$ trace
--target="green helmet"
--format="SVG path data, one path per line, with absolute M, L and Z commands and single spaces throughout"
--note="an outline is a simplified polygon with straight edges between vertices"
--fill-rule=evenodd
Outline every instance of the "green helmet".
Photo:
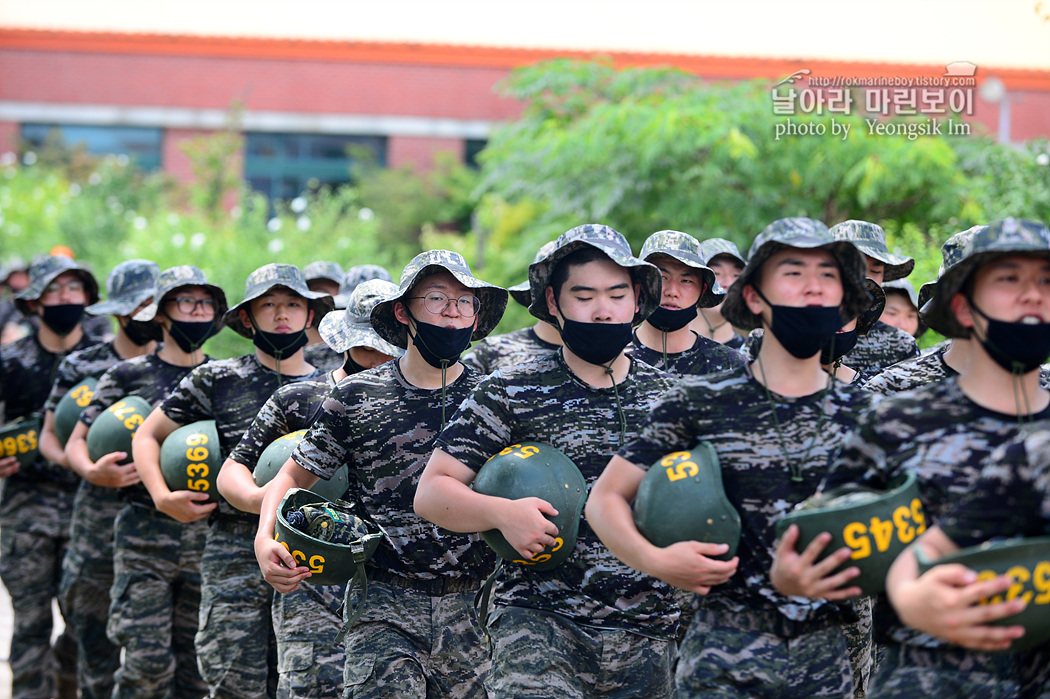
M 86 439 L 89 458 L 94 462 L 107 454 L 120 451 L 128 453 L 118 464 L 126 464 L 132 462 L 132 440 L 138 428 L 152 410 L 152 406 L 139 396 L 129 395 L 116 402 L 99 414 L 90 428 Z
M 169 434 L 161 447 L 160 460 L 161 472 L 170 491 L 188 490 L 206 493 L 210 497 L 205 503 L 219 500 L 220 496 L 217 491 L 216 479 L 223 462 L 220 452 L 216 422 L 212 420 L 202 420 L 178 428 Z
M 964 549 L 934 561 L 927 559 L 919 548 L 915 550 L 921 575 L 936 565 L 959 563 L 977 572 L 979 580 L 993 579 L 1005 573 L 1015 581 L 1005 593 L 1005 599 L 1010 600 L 1020 597 L 1026 601 L 1026 606 L 1020 613 L 988 623 L 1001 626 L 1022 625 L 1025 629 L 1025 635 L 1013 641 L 1008 651 L 1015 652 L 1036 647 L 1050 641 L 1050 536 L 992 542 Z M 983 600 L 981 604 L 1001 602 L 1004 596 L 998 596 L 988 600 Z
M 272 480 L 277 474 L 299 444 L 306 433 L 306 429 L 293 432 L 278 438 L 265 448 L 259 458 L 253 473 L 253 478 L 256 485 L 261 487 Z M 312 487 L 312 491 L 329 500 L 338 500 L 343 498 L 348 488 L 348 468 L 343 464 L 328 481 L 320 480 Z
M 41 423 L 40 418 L 36 416 L 21 418 L 0 427 L 0 458 L 16 457 L 20 466 L 24 468 L 31 466 L 36 460 L 39 453 L 38 446 Z
M 709 442 L 701 441 L 690 451 L 681 451 L 668 454 L 652 465 L 639 485 L 634 504 L 634 521 L 640 533 L 656 546 L 663 547 L 682 541 L 695 541 L 729 545 L 726 554 L 711 557 L 720 560 L 729 560 L 736 555 L 741 532 L 741 520 L 739 514 L 726 497 L 722 484 L 720 463 L 715 449 Z
M 291 553 L 298 563 L 308 566 L 311 571 L 310 583 L 320 585 L 342 584 L 355 577 L 363 578 L 364 565 L 374 553 L 383 534 L 375 525 L 353 515 L 347 502 L 331 501 L 316 493 L 305 489 L 291 488 L 278 505 L 275 527 L 275 539 Z
M 94 395 L 94 390 L 98 380 L 93 377 L 84 377 L 75 385 L 60 399 L 55 408 L 53 421 L 55 434 L 60 443 L 65 446 L 75 427 L 83 410 L 89 405 Z
M 909 472 L 892 480 L 885 492 L 851 484 L 818 493 L 804 501 L 777 522 L 776 531 L 778 537 L 792 524 L 798 524 L 800 535 L 795 549 L 802 551 L 820 532 L 829 532 L 833 538 L 821 553 L 822 558 L 844 546 L 854 549 L 852 556 L 842 567 L 857 566 L 861 574 L 847 584 L 860 586 L 864 595 L 878 594 L 885 590 L 885 579 L 891 564 L 901 551 L 927 529 L 927 523 L 915 474 Z
M 558 528 L 555 547 L 540 552 L 527 561 L 513 548 L 498 529 L 482 532 L 483 539 L 499 556 L 507 561 L 529 566 L 538 572 L 554 569 L 569 558 L 575 546 L 581 516 L 588 492 L 586 480 L 572 461 L 558 449 L 546 444 L 535 442 L 523 442 L 505 448 L 486 462 L 478 472 L 473 484 L 474 490 L 482 494 L 513 499 L 537 497 L 549 502 L 560 514 L 548 517 Z

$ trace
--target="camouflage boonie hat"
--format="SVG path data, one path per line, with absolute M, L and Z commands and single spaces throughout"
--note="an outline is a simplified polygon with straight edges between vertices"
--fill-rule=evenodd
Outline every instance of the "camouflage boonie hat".
M 870 222 L 858 220 L 849 220 L 838 224 L 830 229 L 833 236 L 839 240 L 847 240 L 853 242 L 862 253 L 884 263 L 884 282 L 907 277 L 913 269 L 915 264 L 914 259 L 906 256 L 889 253 L 885 238 L 885 233 L 881 226 Z
M 180 288 L 190 286 L 199 286 L 204 288 L 211 294 L 215 304 L 215 313 L 214 317 L 219 324 L 218 328 L 222 327 L 221 323 L 228 307 L 227 301 L 224 291 L 218 286 L 209 283 L 204 272 L 195 266 L 187 265 L 181 265 L 169 268 L 160 272 L 156 280 L 151 303 L 133 317 L 135 322 L 155 322 L 161 306 L 170 292 Z
M 307 283 L 320 279 L 331 281 L 337 285 L 341 285 L 344 274 L 342 268 L 338 263 L 330 261 L 314 261 L 303 267 L 303 275 Z
M 13 273 L 18 272 L 28 272 L 28 266 L 22 258 L 16 256 L 6 259 L 0 266 L 0 284 L 5 284 Z
M 924 309 L 924 320 L 932 329 L 950 338 L 970 338 L 970 330 L 959 323 L 951 307 L 951 299 L 961 291 L 967 280 L 976 269 L 996 259 L 1014 254 L 1050 258 L 1050 231 L 1043 223 L 1010 217 L 993 223 L 963 239 L 961 259 L 943 272 L 937 282 L 933 297 Z
M 661 296 L 662 280 L 659 269 L 650 263 L 633 256 L 629 243 L 623 235 L 608 226 L 600 224 L 586 224 L 569 229 L 555 240 L 555 249 L 546 257 L 529 266 L 530 295 L 531 299 L 529 309 L 531 314 L 539 319 L 556 325 L 556 319 L 548 311 L 545 290 L 548 285 L 551 274 L 556 265 L 569 254 L 586 247 L 592 247 L 603 253 L 618 265 L 629 270 L 633 282 L 639 286 L 638 312 L 634 316 L 633 323 L 638 324 L 652 313 L 659 304 Z
M 446 250 L 429 250 L 416 255 L 406 266 L 402 272 L 399 286 L 393 294 L 378 303 L 371 312 L 371 324 L 380 337 L 398 347 L 406 349 L 408 343 L 407 326 L 398 321 L 393 309 L 397 302 L 402 301 L 418 282 L 431 274 L 443 271 L 450 273 L 459 282 L 473 291 L 482 304 L 477 317 L 477 324 L 471 338 L 474 342 L 481 339 L 495 328 L 504 313 L 509 295 L 505 289 L 488 283 L 474 277 L 465 259 L 458 253 Z
M 252 338 L 251 329 L 242 322 L 239 315 L 239 309 L 249 310 L 249 303 L 278 286 L 284 287 L 308 300 L 309 309 L 314 312 L 313 323 L 315 328 L 325 314 L 335 306 L 331 295 L 309 290 L 304 276 L 298 267 L 288 264 L 270 263 L 259 268 L 249 274 L 245 284 L 245 298 L 223 315 L 223 323 L 245 338 Z
M 746 265 L 746 260 L 734 242 L 730 240 L 721 238 L 711 238 L 700 242 L 701 258 L 706 266 L 716 257 L 720 255 L 727 255 L 739 262 L 742 267 Z
M 19 311 L 25 315 L 31 315 L 31 311 L 27 302 L 38 300 L 47 286 L 59 276 L 66 272 L 74 272 L 84 281 L 89 304 L 97 303 L 99 299 L 98 284 L 90 269 L 85 266 L 79 264 L 71 258 L 62 256 L 44 256 L 33 262 L 28 269 L 29 283 L 24 290 L 15 296 L 15 304 Z
M 346 308 L 351 294 L 357 286 L 365 281 L 376 279 L 393 282 L 391 276 L 387 270 L 381 266 L 370 264 L 353 266 L 345 272 L 340 283 L 340 288 L 335 300 L 336 308 Z
M 112 269 L 106 278 L 107 299 L 86 307 L 85 312 L 94 315 L 113 315 L 126 316 L 131 314 L 145 301 L 152 297 L 156 284 L 156 278 L 160 271 L 159 265 L 153 261 L 142 259 L 135 259 L 122 262 Z
M 391 357 L 398 357 L 403 354 L 403 350 L 383 340 L 372 327 L 370 317 L 372 310 L 378 302 L 397 293 L 398 287 L 391 282 L 379 279 L 372 279 L 359 284 L 350 296 L 348 307 L 344 310 L 331 311 L 323 318 L 318 328 L 319 334 L 325 342 L 334 352 L 341 353 L 353 347 L 368 347 Z
M 731 324 L 744 330 L 752 330 L 761 326 L 760 316 L 751 312 L 744 301 L 742 293 L 744 287 L 752 284 L 755 276 L 765 262 L 775 253 L 787 247 L 806 249 L 824 248 L 831 254 L 840 268 L 843 291 L 841 314 L 844 318 L 859 317 L 871 304 L 872 300 L 865 286 L 866 266 L 863 255 L 852 242 L 836 239 L 821 221 L 800 217 L 780 219 L 773 222 L 758 235 L 751 246 L 747 264 L 737 281 L 728 291 L 721 313 Z
M 987 225 L 977 225 L 949 237 L 941 247 L 942 257 L 942 264 L 938 271 L 937 279 L 962 259 L 965 245 L 967 241 L 980 231 L 986 229 Z M 917 307 L 920 312 L 920 321 L 925 322 L 925 312 L 930 301 L 933 297 L 936 289 L 937 280 L 922 284 L 918 293 Z
M 699 270 L 704 289 L 696 305 L 700 308 L 708 308 L 719 305 L 724 299 L 726 292 L 717 282 L 713 271 L 704 262 L 699 241 L 692 236 L 682 232 L 670 230 L 663 230 L 650 235 L 643 244 L 639 257 L 648 262 L 653 255 L 666 255 L 692 268 Z
M 524 282 L 508 287 L 508 291 L 513 299 L 522 306 L 528 308 L 531 301 L 531 296 L 530 285 L 527 277 Z M 534 257 L 533 264 L 543 259 L 555 249 L 555 241 L 549 241 L 540 248 Z

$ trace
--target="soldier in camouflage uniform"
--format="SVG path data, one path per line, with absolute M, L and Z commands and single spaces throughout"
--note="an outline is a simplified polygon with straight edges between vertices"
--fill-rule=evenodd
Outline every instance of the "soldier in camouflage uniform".
M 83 698 L 109 697 L 113 687 L 113 674 L 120 665 L 120 648 L 109 641 L 104 630 L 108 614 L 108 595 L 112 580 L 112 523 L 123 502 L 113 492 L 81 480 L 73 504 L 70 545 L 63 558 L 60 591 L 61 606 L 77 641 L 78 684 Z M 46 404 L 40 446 L 42 454 L 54 463 L 72 467 L 54 431 L 54 411 L 62 397 L 85 376 L 97 378 L 118 362 L 152 352 L 156 346 L 152 333 L 131 321 L 131 316 L 152 297 L 159 266 L 148 260 L 129 260 L 117 265 L 107 277 L 107 299 L 85 308 L 86 313 L 98 316 L 114 315 L 117 319 L 120 329 L 115 339 L 71 354 L 60 364 Z
M 52 601 L 59 593 L 61 564 L 68 544 L 73 502 L 79 478 L 71 471 L 40 456 L 29 468 L 20 468 L 15 456 L 0 457 L 0 478 L 4 482 L 0 502 L 0 576 L 12 599 L 14 626 L 11 646 L 12 698 L 17 699 L 36 699 L 56 696 L 56 671 L 62 697 L 76 695 L 76 642 L 69 623 L 52 648 Z M 86 349 L 99 341 L 83 332 L 80 321 L 85 305 L 98 301 L 98 285 L 90 271 L 66 257 L 45 257 L 31 265 L 29 286 L 16 296 L 16 303 L 22 314 L 40 317 L 40 326 L 34 333 L 0 348 L 0 403 L 4 403 L 3 423 L 40 414 L 46 402 L 59 364 L 71 352 Z
M 1035 427 L 1050 425 L 1050 392 L 1039 386 L 1039 365 L 1050 352 L 1050 230 L 1038 223 L 1007 218 L 977 232 L 965 242 L 961 260 L 941 276 L 925 317 L 931 328 L 949 337 L 972 337 L 971 360 L 961 375 L 882 399 L 862 420 L 856 432 L 849 437 L 828 478 L 827 487 L 856 482 L 884 489 L 891 479 L 909 470 L 918 475 L 927 520 L 936 523 L 955 499 L 972 490 L 980 466 L 996 447 L 1017 436 L 1026 421 Z M 875 640 L 887 646 L 869 695 L 875 697 L 1017 696 L 1017 662 L 1009 657 L 961 649 L 903 625 L 881 595 L 875 606 Z M 818 585 L 826 592 L 841 575 L 823 579 L 800 566 L 799 579 L 808 581 L 796 594 L 813 595 Z M 921 606 L 938 578 L 925 576 L 915 592 Z M 832 554 L 840 564 L 851 552 Z
M 349 468 L 350 496 L 387 533 L 369 562 L 367 608 L 346 635 L 345 697 L 485 697 L 483 682 L 490 663 L 473 606 L 474 594 L 495 562 L 478 536 L 452 534 L 424 521 L 411 510 L 417 482 L 437 433 L 482 377 L 457 361 L 472 339 L 482 339 L 498 322 L 507 304 L 507 291 L 475 279 L 461 255 L 441 249 L 418 254 L 404 269 L 397 290 L 378 303 L 371 312 L 371 325 L 382 339 L 407 351 L 400 359 L 343 380 L 324 401 L 320 417 L 266 491 L 255 549 L 265 577 L 278 591 L 287 594 L 309 577 L 309 568 L 298 566 L 289 552 L 274 540 L 275 509 L 289 487 L 309 488 L 319 477 L 330 478 L 344 463 Z
M 660 300 L 660 276 L 657 267 L 633 257 L 625 237 L 607 226 L 588 223 L 559 236 L 554 252 L 529 267 L 533 316 L 561 327 L 564 348 L 519 366 L 499 368 L 478 386 L 440 437 L 417 490 L 415 508 L 421 515 L 455 532 L 499 529 L 526 561 L 556 542 L 557 527 L 543 515 L 555 513 L 550 502 L 533 497 L 510 500 L 480 494 L 469 488 L 482 464 L 506 447 L 529 439 L 554 446 L 572 460 L 590 484 L 598 477 L 614 446 L 632 438 L 654 400 L 671 385 L 671 377 L 623 353 L 630 340 L 632 326 L 651 313 Z M 488 629 L 492 644 L 493 670 L 488 692 L 495 697 L 673 696 L 673 664 L 679 610 L 669 585 L 620 564 L 583 519 L 571 555 L 557 568 L 540 572 L 519 564 L 505 564 L 497 577 L 493 597 L 495 607 Z
M 746 261 L 735 244 L 731 240 L 720 238 L 711 238 L 700 242 L 701 258 L 704 264 L 712 270 L 719 285 L 724 290 L 728 290 L 736 281 L 746 265 Z M 721 343 L 738 350 L 744 346 L 744 338 L 722 315 L 723 298 L 720 303 L 709 308 L 700 308 L 697 319 L 691 323 L 691 328 L 701 336 Z
M 378 301 L 396 292 L 397 286 L 379 279 L 363 282 L 352 292 L 347 309 L 329 312 L 320 323 L 319 333 L 330 349 L 346 357 L 342 366 L 328 373 L 324 380 L 299 382 L 282 386 L 269 398 L 228 459 L 254 472 L 260 456 L 267 446 L 280 437 L 311 426 L 320 412 L 322 403 L 332 389 L 349 375 L 372 368 L 402 354 L 401 350 L 380 338 L 370 326 L 370 312 Z M 343 630 L 341 610 L 346 585 L 316 586 L 304 581 L 296 591 L 275 596 L 272 613 L 278 653 L 278 699 L 297 699 L 341 696 L 345 655 L 340 635 Z M 225 493 L 236 506 L 235 498 Z M 356 350 L 358 361 L 353 359 Z
M 256 348 L 254 354 L 206 363 L 189 374 L 138 429 L 133 447 L 136 464 L 147 463 L 151 472 L 158 469 L 160 445 L 177 427 L 201 420 L 215 420 L 222 459 L 230 454 L 267 398 L 283 383 L 320 378 L 322 374 L 304 360 L 301 349 L 306 344 L 305 327 L 320 320 L 332 306 L 331 296 L 309 291 L 300 270 L 292 265 L 268 264 L 250 273 L 246 282 L 245 299 L 224 314 L 224 324 L 243 336 L 252 338 Z M 210 697 L 249 697 L 274 696 L 277 687 L 276 649 L 271 620 L 272 589 L 260 578 L 251 548 L 256 519 L 221 500 L 211 516 L 201 563 L 202 592 L 198 632 L 195 641 L 201 674 L 208 684 Z M 165 511 L 169 497 L 156 501 L 159 510 Z
M 835 225 L 831 230 L 836 239 L 852 241 L 864 255 L 867 265 L 867 276 L 879 284 L 907 277 L 914 267 L 914 259 L 889 253 L 883 229 L 876 224 L 864 221 L 850 220 Z M 846 364 L 869 377 L 889 365 L 920 355 L 914 336 L 879 321 L 857 344 L 846 358 Z
M 333 297 L 333 302 L 339 292 L 344 273 L 341 267 L 338 263 L 330 261 L 314 261 L 303 267 L 303 273 L 308 288 L 312 291 L 323 293 Z M 319 335 L 315 325 L 307 330 L 309 342 L 304 350 L 306 361 L 316 367 L 325 371 L 332 371 L 342 365 L 343 359 L 341 355 L 332 351 Z
M 864 285 L 864 261 L 852 243 L 835 240 L 822 222 L 795 217 L 772 222 L 754 241 L 744 273 L 729 292 L 722 313 L 738 328 L 768 328 L 756 361 L 744 367 L 700 377 L 686 377 L 655 404 L 639 437 L 622 448 L 591 492 L 587 516 L 622 560 L 698 593 L 696 614 L 681 646 L 676 679 L 679 697 L 728 696 L 809 697 L 846 695 L 851 685 L 851 669 L 842 625 L 858 621 L 852 606 L 846 602 L 801 600 L 778 593 L 770 578 L 776 520 L 815 491 L 839 445 L 870 402 L 868 394 L 834 380 L 820 367 L 820 350 L 849 317 L 857 317 L 871 302 Z M 717 450 L 726 496 L 740 514 L 742 527 L 737 559 L 728 563 L 707 558 L 727 550 L 705 551 L 689 541 L 692 572 L 687 576 L 676 559 L 666 556 L 676 545 L 662 550 L 648 543 L 634 528 L 628 505 L 648 468 L 667 453 L 692 449 L 699 439 L 708 441 Z
M 335 306 L 339 309 L 347 308 L 350 296 L 356 287 L 363 282 L 374 279 L 386 281 L 392 281 L 390 274 L 385 268 L 372 264 L 365 264 L 352 267 L 345 272 L 340 284 L 338 293 L 335 297 Z
M 541 320 L 531 327 L 488 337 L 478 343 L 463 357 L 462 362 L 486 376 L 501 367 L 518 365 L 540 355 L 548 354 L 558 349 L 562 344 L 560 333 L 556 327 Z M 528 280 L 508 288 L 511 297 L 518 303 L 528 308 L 531 302 L 531 293 Z M 534 258 L 534 263 L 542 259 L 553 250 L 554 242 L 550 241 L 542 246 Z
M 688 234 L 668 230 L 655 233 L 645 241 L 639 256 L 659 268 L 662 278 L 662 295 L 659 306 L 635 330 L 628 352 L 632 357 L 675 376 L 698 375 L 720 371 L 743 365 L 746 361 L 739 352 L 698 334 L 688 326 L 696 318 L 699 309 L 720 306 L 726 293 L 716 282 L 714 272 L 702 262 L 699 242 Z
M 106 607 L 95 633 L 108 634 L 112 647 L 124 652 L 111 693 L 113 697 L 199 697 L 208 691 L 197 670 L 193 639 L 196 631 L 200 596 L 199 560 L 207 528 L 203 521 L 184 524 L 156 510 L 134 462 L 120 466 L 125 453 L 116 452 L 91 461 L 86 444 L 88 430 L 102 412 L 126 396 L 137 395 L 156 407 L 193 368 L 208 360 L 199 349 L 206 337 L 217 332 L 227 303 L 221 288 L 208 284 L 205 275 L 195 267 L 179 266 L 161 272 L 149 294 L 156 300 L 133 317 L 152 334 L 159 334 L 164 342 L 156 352 L 115 364 L 99 380 L 91 403 L 84 411 L 66 446 L 70 465 L 85 479 L 80 486 L 87 503 L 95 508 L 90 515 L 77 510 L 82 531 L 73 533 L 108 557 L 107 587 L 94 590 Z M 178 332 L 193 323 L 202 323 L 209 331 L 190 344 Z M 202 508 L 204 515 L 216 506 Z M 93 566 L 102 569 L 101 560 Z

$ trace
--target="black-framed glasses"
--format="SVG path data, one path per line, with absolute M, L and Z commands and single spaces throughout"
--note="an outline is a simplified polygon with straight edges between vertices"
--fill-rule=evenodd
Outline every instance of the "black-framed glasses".
M 206 315 L 210 316 L 215 314 L 215 301 L 211 298 L 199 298 L 188 296 L 177 296 L 168 300 L 175 304 L 177 309 L 183 314 L 190 315 L 194 313 L 199 306 Z
M 449 296 L 441 292 L 434 291 L 422 296 L 408 298 L 418 298 L 423 299 L 425 309 L 436 315 L 443 314 L 453 300 Z M 479 311 L 481 307 L 481 300 L 473 294 L 468 294 L 455 299 L 457 309 L 460 315 L 467 317 L 474 317 Z

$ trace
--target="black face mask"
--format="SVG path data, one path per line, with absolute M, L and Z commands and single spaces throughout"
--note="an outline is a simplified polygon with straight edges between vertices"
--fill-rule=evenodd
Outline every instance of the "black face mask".
M 1029 324 L 997 320 L 989 317 L 969 299 L 970 307 L 988 322 L 983 338 L 978 336 L 978 340 L 993 360 L 1006 371 L 1025 374 L 1037 368 L 1050 357 L 1050 323 Z
M 413 317 L 405 304 L 406 311 L 415 324 L 413 342 L 426 362 L 433 367 L 438 368 L 450 366 L 458 361 L 462 353 L 469 347 L 474 329 L 472 325 L 464 328 L 447 328 L 419 321 Z
M 155 339 L 154 333 L 149 325 L 129 320 L 122 326 L 122 330 L 127 338 L 135 345 L 141 347 L 146 345 Z
M 793 356 L 799 359 L 807 359 L 817 354 L 844 324 L 839 311 L 839 307 L 811 306 L 796 307 L 773 305 L 755 285 L 756 293 L 772 308 L 772 321 L 770 330 L 783 347 Z
M 199 349 L 205 341 L 216 334 L 214 321 L 195 322 L 174 320 L 169 318 L 172 322 L 168 333 L 183 352 L 191 353 Z
M 654 327 L 662 332 L 673 332 L 679 330 L 689 324 L 698 314 L 698 310 L 695 305 L 683 309 L 675 310 L 667 309 L 661 306 L 656 308 L 646 320 Z
M 347 356 L 343 366 L 342 367 L 344 372 L 349 376 L 360 372 L 366 370 L 366 368 L 358 364 L 353 360 L 347 351 Z
M 578 357 L 588 363 L 604 366 L 616 359 L 632 339 L 632 323 L 604 323 L 582 322 L 562 318 L 561 336 L 564 344 Z
M 821 351 L 821 357 L 820 361 L 822 365 L 829 365 L 836 361 L 847 354 L 856 346 L 858 339 L 858 332 L 855 327 L 853 330 L 845 331 L 834 334 L 832 338 L 824 347 Z
M 80 322 L 85 308 L 85 304 L 60 304 L 62 305 L 42 306 L 41 319 L 47 327 L 60 336 L 65 336 L 74 331 Z

